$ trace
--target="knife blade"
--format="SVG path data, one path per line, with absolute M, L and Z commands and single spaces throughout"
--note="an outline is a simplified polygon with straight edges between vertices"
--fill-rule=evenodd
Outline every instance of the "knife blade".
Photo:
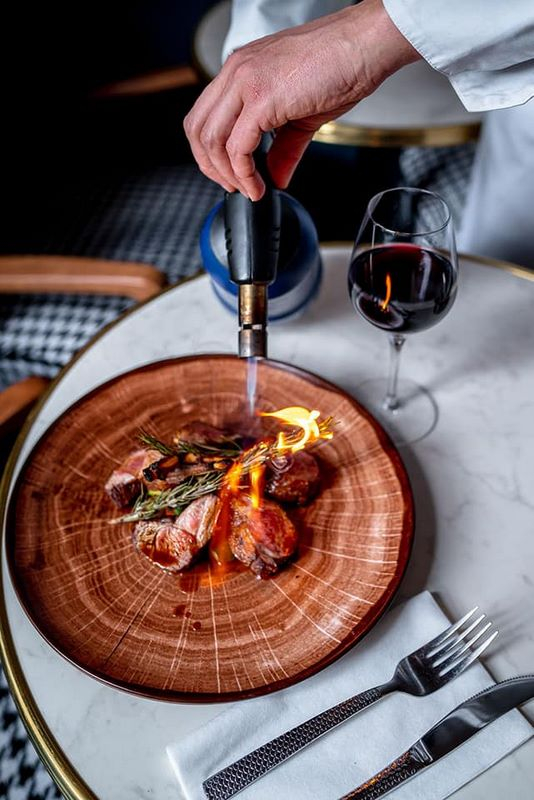
M 376 800 L 382 797 L 465 742 L 479 731 L 502 715 L 534 697 L 534 676 L 522 676 L 500 682 L 470 698 L 444 717 L 406 751 L 376 775 L 354 790 L 343 796 L 340 800 Z

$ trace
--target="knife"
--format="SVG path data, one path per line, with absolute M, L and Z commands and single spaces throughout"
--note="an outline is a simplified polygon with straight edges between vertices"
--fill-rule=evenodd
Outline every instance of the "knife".
M 443 757 L 470 738 L 480 730 L 513 708 L 534 698 L 534 676 L 524 676 L 506 680 L 484 690 L 463 703 L 437 723 L 405 752 L 372 778 L 340 799 L 377 800 Z

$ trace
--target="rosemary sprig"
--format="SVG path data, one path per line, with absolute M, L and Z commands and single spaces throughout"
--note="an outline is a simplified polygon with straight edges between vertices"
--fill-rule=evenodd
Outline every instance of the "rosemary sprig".
M 190 476 L 174 487 L 158 492 L 143 493 L 137 500 L 131 511 L 127 514 L 113 521 L 112 524 L 150 519 L 167 509 L 171 509 L 177 513 L 199 497 L 216 492 L 223 487 L 227 473 L 220 470 L 210 470 L 203 473 Z M 261 441 L 242 453 L 240 458 L 241 476 L 247 475 L 251 470 L 280 455 L 276 439 L 272 437 Z M 319 423 L 319 430 L 322 438 L 330 438 L 332 433 L 333 418 L 329 417 Z M 296 430 L 285 435 L 285 444 L 288 449 L 300 440 L 302 435 L 302 431 Z
M 138 435 L 139 440 L 150 449 L 158 450 L 163 455 L 176 455 L 177 453 L 176 448 L 169 446 L 163 442 L 142 429 L 141 429 Z
M 227 440 L 220 444 L 222 445 L 214 444 L 195 443 L 184 440 L 180 441 L 174 445 L 168 445 L 149 433 L 141 429 L 138 436 L 139 440 L 148 447 L 159 451 L 164 455 L 180 455 L 190 453 L 201 456 L 204 455 L 216 455 L 222 458 L 236 458 L 242 451 L 241 447 L 234 440 Z
M 194 500 L 207 494 L 213 493 L 219 490 L 224 482 L 225 472 L 213 470 L 199 475 L 194 475 L 187 478 L 175 487 L 157 492 L 144 493 L 139 496 L 130 512 L 115 520 L 111 520 L 113 525 L 122 522 L 132 522 L 151 519 L 166 509 L 171 509 L 177 514 Z

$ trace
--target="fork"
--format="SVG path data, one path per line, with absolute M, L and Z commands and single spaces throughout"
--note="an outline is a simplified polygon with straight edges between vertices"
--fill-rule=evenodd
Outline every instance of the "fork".
M 463 617 L 429 642 L 402 659 L 397 665 L 393 677 L 385 683 L 345 700 L 333 707 L 324 711 L 263 745 L 206 779 L 202 784 L 205 796 L 210 800 L 227 800 L 320 737 L 357 713 L 392 692 L 399 691 L 416 696 L 425 696 L 439 689 L 462 673 L 487 649 L 499 632 L 495 631 L 483 638 L 493 623 L 489 621 L 482 625 L 485 614 L 478 616 L 461 632 L 462 627 L 471 620 L 479 607 L 475 607 Z M 476 649 L 470 649 L 478 642 Z

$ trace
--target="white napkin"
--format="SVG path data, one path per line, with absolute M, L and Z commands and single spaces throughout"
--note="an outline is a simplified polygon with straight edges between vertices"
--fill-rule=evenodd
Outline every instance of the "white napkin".
M 315 676 L 276 694 L 237 703 L 189 736 L 167 747 L 167 752 L 185 797 L 189 800 L 205 800 L 202 788 L 203 780 L 265 742 L 346 698 L 388 680 L 391 676 L 398 660 L 440 633 L 449 623 L 429 592 L 423 592 L 387 614 L 364 640 L 341 659 Z M 462 675 L 437 692 L 422 698 L 396 693 L 379 701 L 315 742 L 239 794 L 240 800 L 287 800 L 334 800 L 363 783 L 403 752 L 428 729 L 460 703 L 494 682 L 480 663 L 475 663 Z M 439 800 L 449 795 L 527 740 L 533 733 L 533 727 L 517 710 L 513 710 L 477 734 L 466 743 L 395 791 L 395 800 Z

